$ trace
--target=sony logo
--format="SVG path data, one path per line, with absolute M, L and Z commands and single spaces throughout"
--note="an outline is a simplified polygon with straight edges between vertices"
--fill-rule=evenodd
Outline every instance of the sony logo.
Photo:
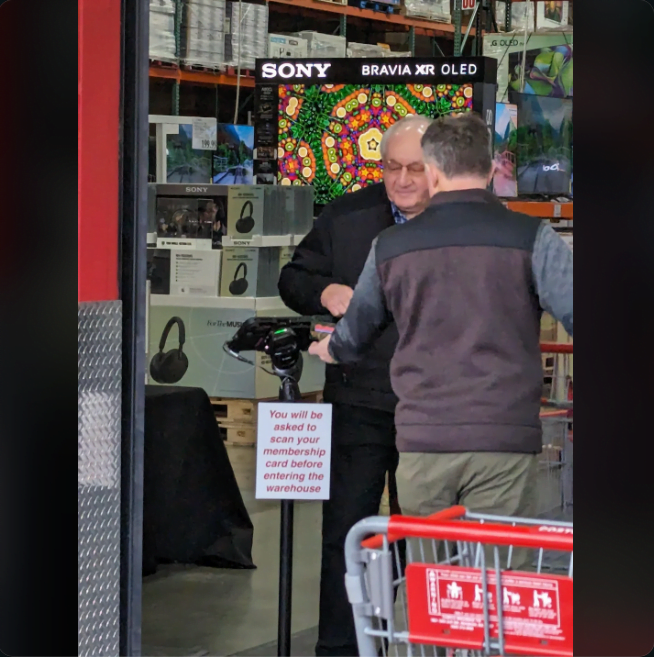
M 206 193 L 208 189 L 207 187 L 201 187 L 190 186 L 186 187 L 185 191 L 189 193 Z
M 278 64 L 269 62 L 262 65 L 262 77 L 267 78 L 272 78 L 279 77 L 287 79 L 294 78 L 310 78 L 314 77 L 325 78 L 327 70 L 331 67 L 331 63 L 319 63 L 285 62 Z

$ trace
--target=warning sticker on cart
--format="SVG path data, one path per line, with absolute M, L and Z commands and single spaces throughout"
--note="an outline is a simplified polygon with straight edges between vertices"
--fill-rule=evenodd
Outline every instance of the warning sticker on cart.
M 501 587 L 498 593 L 495 573 L 489 571 L 485 590 L 481 571 L 477 569 L 423 564 L 410 564 L 406 570 L 406 578 L 409 613 L 410 642 L 471 649 L 482 649 L 484 641 L 484 618 L 486 609 L 488 614 L 491 638 L 497 638 L 499 626 L 497 596 L 501 595 L 501 612 L 504 631 L 505 651 L 533 655 L 573 655 L 573 580 L 567 577 L 504 571 L 501 577 Z

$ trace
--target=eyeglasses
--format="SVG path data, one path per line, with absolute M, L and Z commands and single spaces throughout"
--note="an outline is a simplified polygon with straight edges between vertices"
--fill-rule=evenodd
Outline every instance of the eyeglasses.
M 403 165 L 397 162 L 391 160 L 384 163 L 384 168 L 386 172 L 398 173 L 405 169 L 409 175 L 416 176 L 423 174 L 425 170 L 424 162 L 417 162 L 411 163 L 407 165 Z

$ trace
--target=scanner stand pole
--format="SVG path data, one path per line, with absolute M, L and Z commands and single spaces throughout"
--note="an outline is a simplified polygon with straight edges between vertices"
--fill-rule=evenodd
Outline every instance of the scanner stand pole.
M 292 574 L 293 558 L 294 500 L 281 500 L 280 534 L 279 602 L 278 613 L 278 657 L 290 657 L 291 653 Z M 300 361 L 293 371 L 273 369 L 280 378 L 281 382 L 279 393 L 279 400 L 283 402 L 297 402 L 301 400 L 301 395 L 298 383 L 302 369 L 301 354 L 299 354 Z

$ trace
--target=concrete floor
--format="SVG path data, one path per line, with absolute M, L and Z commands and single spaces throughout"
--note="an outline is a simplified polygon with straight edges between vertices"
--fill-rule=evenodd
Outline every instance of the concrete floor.
M 145 578 L 143 589 L 142 643 L 144 657 L 177 657 L 249 655 L 276 655 L 279 543 L 279 503 L 254 500 L 255 449 L 246 447 L 231 447 L 228 453 L 254 526 L 253 560 L 257 566 L 257 570 L 235 570 L 176 565 L 161 566 L 156 574 Z M 317 634 L 318 609 L 321 503 L 296 503 L 295 517 L 293 613 L 294 655 L 312 656 Z
M 254 499 L 256 449 L 245 447 L 230 447 L 228 451 L 244 500 L 255 528 L 253 554 L 256 570 L 219 569 L 180 565 L 162 566 L 156 574 L 145 578 L 143 587 L 142 654 L 146 657 L 252 656 L 264 657 L 276 654 L 279 541 L 279 503 Z M 295 518 L 292 657 L 307 657 L 313 654 L 317 637 L 321 516 L 321 503 L 296 503 Z M 561 487 L 559 468 L 552 469 L 543 463 L 539 471 L 542 517 L 560 518 Z

